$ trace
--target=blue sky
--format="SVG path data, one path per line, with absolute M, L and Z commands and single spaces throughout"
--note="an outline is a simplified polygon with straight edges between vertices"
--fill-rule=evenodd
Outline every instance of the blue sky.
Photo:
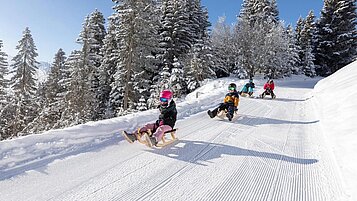
M 39 61 L 43 61 L 52 63 L 54 56 L 58 49 L 62 48 L 68 56 L 72 50 L 81 48 L 75 42 L 78 35 L 82 28 L 82 24 L 86 16 L 96 9 L 103 13 L 104 17 L 106 18 L 113 13 L 112 6 L 114 5 L 111 0 L 0 0 L 0 40 L 2 40 L 4 45 L 3 51 L 12 56 L 16 56 L 17 52 L 15 48 L 22 37 L 22 33 L 26 26 L 30 28 L 39 55 L 36 59 Z M 285 20 L 286 24 L 291 24 L 295 25 L 300 16 L 305 17 L 308 13 L 312 9 L 317 17 L 319 15 L 323 5 L 323 0 L 277 0 L 281 20 Z M 201 0 L 203 6 L 208 7 L 209 17 L 212 24 L 216 22 L 219 16 L 225 15 L 228 23 L 234 23 L 241 6 L 243 0 Z

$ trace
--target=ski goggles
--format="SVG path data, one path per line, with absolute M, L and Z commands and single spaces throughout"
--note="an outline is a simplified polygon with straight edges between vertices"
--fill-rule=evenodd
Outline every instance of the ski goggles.
M 229 90 L 233 90 L 234 92 L 235 88 L 233 87 L 228 87 Z
M 168 102 L 168 99 L 166 98 L 162 98 L 161 96 L 160 101 L 161 102 Z

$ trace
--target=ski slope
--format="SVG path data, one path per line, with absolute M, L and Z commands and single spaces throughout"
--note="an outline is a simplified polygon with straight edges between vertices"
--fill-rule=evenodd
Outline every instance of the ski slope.
M 206 110 L 214 108 L 223 98 L 226 92 L 226 86 L 233 81 L 240 87 L 247 80 L 239 80 L 228 78 L 211 81 L 182 100 L 177 100 L 180 119 L 177 123 L 179 141 L 162 149 L 151 149 L 139 143 L 129 144 L 118 134 L 121 130 L 133 130 L 138 126 L 156 119 L 158 112 L 154 110 L 98 122 L 92 122 L 70 128 L 50 131 L 43 134 L 0 142 L 0 200 L 150 200 L 269 200 L 287 200 L 331 201 L 352 199 L 346 189 L 340 171 L 339 166 L 323 132 L 323 126 L 318 115 L 313 89 L 319 79 L 299 78 L 276 81 L 276 89 L 277 99 L 254 99 L 241 97 L 239 107 L 239 118 L 233 122 L 208 117 Z M 255 94 L 261 93 L 264 80 L 255 80 L 257 87 Z

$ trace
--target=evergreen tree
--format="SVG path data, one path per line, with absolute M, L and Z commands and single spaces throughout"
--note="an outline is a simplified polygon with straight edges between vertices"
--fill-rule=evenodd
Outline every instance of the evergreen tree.
M 311 77 L 315 76 L 315 71 L 314 67 L 313 62 L 315 59 L 312 51 L 314 43 L 316 30 L 315 19 L 315 17 L 313 11 L 310 11 L 308 15 L 304 21 L 305 22 L 303 28 L 300 33 L 300 41 L 302 53 L 300 60 L 301 58 L 302 69 L 304 74 Z
M 218 78 L 222 77 L 226 77 L 230 75 L 231 70 L 235 65 L 235 57 L 234 53 L 235 53 L 232 43 L 232 34 L 231 27 L 225 23 L 226 18 L 221 16 L 212 31 L 211 35 L 212 49 L 212 53 L 214 56 L 214 69 L 213 69 L 215 73 Z
M 34 77 L 35 72 L 39 68 L 36 66 L 40 63 L 34 59 L 39 55 L 35 52 L 37 50 L 35 45 L 31 34 L 29 28 L 26 28 L 20 41 L 17 47 L 18 53 L 12 60 L 14 63 L 11 65 L 13 70 L 14 76 L 11 78 L 10 83 L 14 93 L 14 101 L 13 99 L 14 106 L 13 110 L 15 111 L 10 127 L 11 127 L 12 136 L 21 135 L 24 133 L 21 133 L 26 126 L 36 117 L 37 113 L 38 106 L 35 101 L 36 97 L 35 96 L 37 89 L 36 80 Z
M 55 127 L 65 127 L 79 124 L 84 123 L 90 120 L 91 114 L 91 109 L 85 100 L 92 98 L 93 97 L 89 97 L 92 93 L 88 93 L 89 89 L 89 85 L 86 79 L 88 79 L 88 73 L 83 69 L 82 51 L 72 51 L 68 58 L 65 62 L 65 68 L 64 72 L 68 78 L 63 80 L 63 84 L 65 93 L 61 94 L 64 100 L 64 109 L 61 115 L 60 119 L 55 125 Z
M 191 35 L 196 36 L 192 42 L 191 48 L 188 54 L 189 62 L 186 66 L 188 67 L 189 72 L 186 72 L 188 75 L 193 72 L 198 73 L 191 77 L 195 79 L 194 83 L 197 83 L 196 87 L 199 87 L 201 82 L 205 79 L 215 77 L 214 71 L 212 70 L 214 65 L 212 55 L 212 51 L 211 42 L 208 36 L 208 27 L 211 25 L 208 21 L 208 14 L 206 10 L 201 6 L 201 0 L 195 0 L 189 4 L 190 19 L 192 19 L 190 24 L 191 30 Z M 187 82 L 187 86 L 195 86 L 188 83 Z M 197 65 L 193 65 L 191 64 L 197 63 Z M 190 69 L 191 66 L 194 69 Z M 192 87 L 191 89 L 188 91 L 192 91 Z
M 288 66 L 286 66 L 290 69 L 288 71 L 288 75 L 291 73 L 296 74 L 296 75 L 301 73 L 301 69 L 299 67 L 301 63 L 299 55 L 300 50 L 300 46 L 297 45 L 296 38 L 296 34 L 293 29 L 291 25 L 288 25 L 286 32 L 288 39 L 289 49 L 288 53 L 290 56 L 288 62 Z
M 54 58 L 54 62 L 52 63 L 47 81 L 39 87 L 37 98 L 43 98 L 43 101 L 39 100 L 38 102 L 43 103 L 41 111 L 37 117 L 26 129 L 36 132 L 48 130 L 55 128 L 59 121 L 64 110 L 64 93 L 66 92 L 66 88 L 64 84 L 69 77 L 66 67 L 65 63 L 66 59 L 65 52 L 61 49 L 59 49 Z
M 103 119 L 106 108 L 107 101 L 104 93 L 107 91 L 102 91 L 103 86 L 104 87 L 108 85 L 100 86 L 101 79 L 100 81 L 102 71 L 101 66 L 103 59 L 103 53 L 104 39 L 106 35 L 105 25 L 105 20 L 102 13 L 96 10 L 90 14 L 89 21 L 87 26 L 88 32 L 86 36 L 84 33 L 82 38 L 83 44 L 83 48 L 86 40 L 88 41 L 89 50 L 88 59 L 93 65 L 91 71 L 89 80 L 91 81 L 91 88 L 92 92 L 95 96 L 93 104 L 93 120 Z M 82 49 L 83 53 L 86 50 Z M 85 31 L 82 32 L 85 33 Z
M 6 79 L 6 75 L 7 77 L 9 71 L 8 69 L 7 54 L 4 52 L 2 50 L 3 44 L 1 39 L 0 42 L 0 111 L 6 103 L 7 98 L 7 94 L 6 90 L 8 89 L 8 80 Z
M 118 49 L 118 55 L 119 59 L 114 77 L 115 81 L 112 85 L 111 98 L 111 102 L 116 105 L 120 105 L 119 108 L 115 108 L 115 112 L 120 115 L 125 113 L 131 110 L 135 110 L 136 105 L 140 98 L 137 94 L 142 94 L 146 97 L 149 97 L 152 80 L 155 67 L 155 59 L 153 58 L 153 54 L 158 46 L 157 27 L 158 26 L 157 11 L 155 1 L 149 0 L 142 0 L 138 1 L 132 0 L 125 1 L 121 0 L 113 0 L 117 4 L 114 8 L 116 12 L 114 16 L 116 19 L 116 30 Z
M 108 32 L 103 41 L 103 61 L 100 67 L 99 74 L 99 98 L 101 106 L 100 105 L 100 110 L 99 114 L 101 119 L 109 118 L 114 117 L 114 108 L 115 108 L 114 104 L 110 102 L 110 93 L 112 90 L 112 83 L 114 83 L 114 75 L 116 71 L 116 67 L 119 60 L 117 49 L 118 49 L 116 38 L 115 18 L 109 16 Z M 116 106 L 119 107 L 119 105 Z
M 0 42 L 0 140 L 4 139 L 9 135 L 9 131 L 7 130 L 9 121 L 8 123 L 7 118 L 5 113 L 4 113 L 6 105 L 8 104 L 8 91 L 7 93 L 8 87 L 8 79 L 7 81 L 6 77 L 8 74 L 8 69 L 7 54 L 2 51 L 3 44 L 1 39 Z
M 295 32 L 295 46 L 297 47 L 298 53 L 299 58 L 298 61 L 297 65 L 300 70 L 302 70 L 302 65 L 303 67 L 302 60 L 304 56 L 304 52 L 302 48 L 302 38 L 301 34 L 304 27 L 305 21 L 302 17 L 299 17 L 299 18 L 296 25 Z
M 101 103 L 100 97 L 102 97 L 99 90 L 99 81 L 100 67 L 103 57 L 101 50 L 103 46 L 103 41 L 106 34 L 104 25 L 105 21 L 103 15 L 97 10 L 89 15 L 84 23 L 83 29 L 80 34 L 77 40 L 78 43 L 82 44 L 82 58 L 85 71 L 87 71 L 88 75 L 87 82 L 88 80 L 88 93 L 92 94 L 92 98 L 84 101 L 88 103 L 91 115 L 90 120 L 98 120 L 102 114 L 99 114 L 102 109 L 104 103 Z
M 162 49 L 162 53 L 160 53 L 159 57 L 163 65 L 168 63 L 170 70 L 171 70 L 174 57 L 181 61 L 184 54 L 188 53 L 194 41 L 194 39 L 198 37 L 193 34 L 194 29 L 199 29 L 199 27 L 193 24 L 199 20 L 191 15 L 190 17 L 189 6 L 192 2 L 188 0 L 162 0 L 162 9 L 163 11 L 159 33 L 162 37 L 162 40 L 160 42 L 160 48 Z
M 286 56 L 288 40 L 282 25 L 278 20 L 277 16 L 278 12 L 275 1 L 261 0 L 245 0 L 239 16 L 238 21 L 234 29 L 234 39 L 232 44 L 236 47 L 238 55 L 237 57 L 237 69 L 234 71 L 241 72 L 240 67 L 243 67 L 248 74 L 249 77 L 254 77 L 256 72 L 264 72 L 268 76 L 281 76 L 283 69 L 287 64 Z
M 348 64 L 356 59 L 356 47 L 357 43 L 356 30 L 356 0 L 345 0 L 341 1 L 337 0 L 324 0 L 324 6 L 321 12 L 321 16 L 317 23 L 317 36 L 316 47 L 314 51 L 316 60 L 315 61 L 317 74 L 323 76 L 327 76 L 335 72 L 339 69 Z
M 185 91 L 186 87 L 186 85 L 184 77 L 184 71 L 181 63 L 175 58 L 174 61 L 172 71 L 169 82 L 174 95 L 177 97 L 181 97 Z

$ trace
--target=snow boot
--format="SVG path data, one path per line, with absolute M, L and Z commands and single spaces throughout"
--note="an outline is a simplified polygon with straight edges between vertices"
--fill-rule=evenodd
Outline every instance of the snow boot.
M 214 109 L 213 111 L 209 110 L 207 111 L 209 112 L 207 112 L 211 119 L 212 118 L 213 118 L 217 115 L 218 109 Z
M 137 140 L 136 136 L 133 134 L 128 133 L 125 131 L 123 131 L 122 134 L 126 140 L 130 143 L 132 143 Z
M 147 146 L 152 147 L 152 146 L 156 146 L 157 142 L 158 143 L 155 137 L 151 137 L 147 134 L 145 134 L 145 138 L 147 145 Z
M 230 122 L 231 120 L 232 122 L 233 115 L 228 112 L 226 115 L 226 116 Z

